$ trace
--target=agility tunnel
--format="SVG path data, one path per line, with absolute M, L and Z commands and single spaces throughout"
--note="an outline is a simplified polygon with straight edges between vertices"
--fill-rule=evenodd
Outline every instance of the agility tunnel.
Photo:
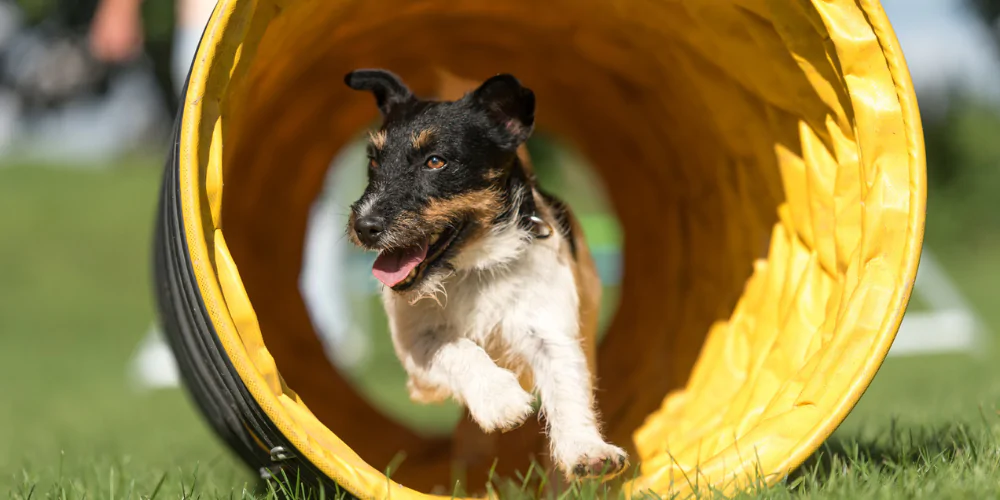
M 344 73 L 360 67 L 385 67 L 401 75 L 418 95 L 434 93 L 438 67 L 477 81 L 504 71 L 515 74 L 537 94 L 539 130 L 570 142 L 595 166 L 625 234 L 619 306 L 599 347 L 598 398 L 606 435 L 632 455 L 625 492 L 682 493 L 709 486 L 732 492 L 755 481 L 777 482 L 809 457 L 846 417 L 871 381 L 890 347 L 908 301 L 922 244 L 925 198 L 925 159 L 917 103 L 899 44 L 879 3 L 873 0 L 391 1 L 220 0 L 212 16 L 192 67 L 163 184 L 156 243 L 156 283 L 161 315 L 189 392 L 213 428 L 248 464 L 265 475 L 283 470 L 366 499 L 426 497 L 443 484 L 451 495 L 452 439 L 423 436 L 374 409 L 330 363 L 310 322 L 298 286 L 307 213 L 333 155 L 379 119 L 371 98 L 343 85 Z M 497 475 L 525 469 L 547 447 L 534 418 L 527 425 L 498 438 L 494 452 Z M 485 481 L 493 459 L 468 468 L 470 492 Z M 386 468 L 402 450 L 406 458 L 386 477 Z

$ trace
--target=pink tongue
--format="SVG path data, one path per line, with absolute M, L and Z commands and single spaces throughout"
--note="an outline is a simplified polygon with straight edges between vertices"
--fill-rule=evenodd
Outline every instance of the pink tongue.
M 372 271 L 374 276 L 381 282 L 390 287 L 394 286 L 405 279 L 413 269 L 425 259 L 428 248 L 426 244 L 419 247 L 414 247 L 381 253 L 375 260 Z

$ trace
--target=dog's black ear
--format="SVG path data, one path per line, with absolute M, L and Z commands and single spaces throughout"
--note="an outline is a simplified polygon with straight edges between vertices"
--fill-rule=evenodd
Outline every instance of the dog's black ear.
M 359 69 L 346 74 L 344 80 L 347 86 L 355 90 L 371 91 L 375 97 L 377 106 L 384 117 L 388 115 L 395 106 L 405 103 L 413 99 L 413 95 L 409 88 L 403 83 L 399 77 L 390 71 L 378 69 Z
M 513 76 L 509 74 L 501 74 L 488 79 L 473 92 L 472 96 L 475 103 L 482 107 L 490 116 L 494 120 L 510 134 L 514 147 L 526 141 L 531 134 L 534 126 L 535 98 L 533 91 L 524 86 Z

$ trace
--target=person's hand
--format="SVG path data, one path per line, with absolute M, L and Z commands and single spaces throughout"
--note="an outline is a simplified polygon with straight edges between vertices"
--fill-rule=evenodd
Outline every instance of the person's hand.
M 133 59 L 141 53 L 144 36 L 140 13 L 139 0 L 102 0 L 99 4 L 91 25 L 89 40 L 91 53 L 100 60 L 110 63 L 124 62 Z

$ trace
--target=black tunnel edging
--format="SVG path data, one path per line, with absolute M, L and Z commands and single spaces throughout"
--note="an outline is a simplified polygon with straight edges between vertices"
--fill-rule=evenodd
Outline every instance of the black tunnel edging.
M 248 465 L 265 479 L 284 470 L 290 480 L 314 487 L 320 485 L 338 495 L 345 494 L 351 499 L 357 498 L 324 474 L 295 448 L 270 420 L 254 399 L 234 368 L 218 337 L 201 295 L 191 261 L 184 227 L 182 203 L 180 197 L 179 162 L 180 133 L 184 107 L 183 101 L 174 122 L 169 152 L 163 175 L 155 224 L 153 248 L 155 294 L 160 320 L 188 394 L 216 434 Z M 187 95 L 186 83 L 181 95 Z

